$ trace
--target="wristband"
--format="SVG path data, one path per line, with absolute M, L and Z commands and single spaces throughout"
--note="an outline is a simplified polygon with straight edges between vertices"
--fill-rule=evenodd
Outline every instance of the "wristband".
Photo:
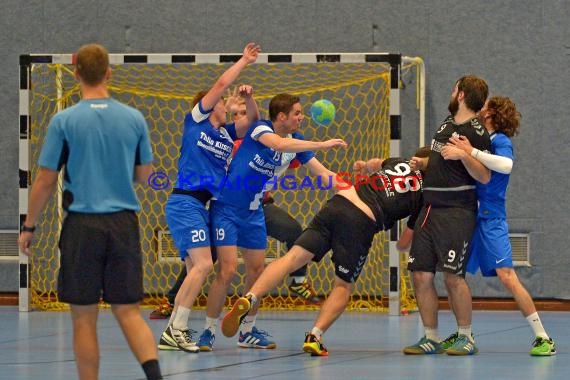
M 20 232 L 28 232 L 32 233 L 36 230 L 36 226 L 28 227 L 24 224 L 22 224 L 20 230 Z

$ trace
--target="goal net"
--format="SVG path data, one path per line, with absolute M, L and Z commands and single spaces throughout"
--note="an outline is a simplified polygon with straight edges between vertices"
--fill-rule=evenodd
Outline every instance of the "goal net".
M 227 67 L 239 57 L 231 55 L 112 55 L 111 60 L 113 73 L 110 85 L 111 95 L 116 99 L 140 110 L 148 122 L 154 157 L 154 171 L 165 173 L 171 182 L 163 191 L 136 185 L 141 207 L 139 215 L 144 267 L 145 305 L 160 304 L 183 266 L 171 238 L 165 218 L 164 207 L 176 175 L 184 115 L 191 110 L 190 102 L 196 92 L 209 88 Z M 331 55 L 301 54 L 296 55 L 264 55 L 266 63 L 252 64 L 242 72 L 235 84 L 251 84 L 263 118 L 267 118 L 267 105 L 274 95 L 285 92 L 300 96 L 306 115 L 311 104 L 318 99 L 328 99 L 336 106 L 337 114 L 334 123 L 327 127 L 318 126 L 307 117 L 301 130 L 308 139 L 322 140 L 339 137 L 349 142 L 349 149 L 317 153 L 317 158 L 335 172 L 350 172 L 354 160 L 390 156 L 391 98 L 399 102 L 399 97 L 390 96 L 391 81 L 401 68 L 398 54 L 359 54 Z M 26 193 L 38 170 L 37 162 L 50 118 L 58 111 L 80 101 L 79 87 L 74 79 L 70 55 L 36 56 L 22 56 L 21 77 L 26 83 L 21 84 L 21 109 L 20 138 L 26 140 L 20 156 L 26 155 L 28 169 L 21 171 L 21 205 L 27 198 Z M 28 267 L 29 304 L 32 308 L 54 310 L 65 308 L 59 301 L 56 290 L 57 270 L 59 265 L 58 240 L 63 214 L 59 197 L 52 197 L 39 222 L 29 262 L 23 261 Z M 391 290 L 388 249 L 390 237 L 388 233 L 379 233 L 376 237 L 348 309 L 380 311 L 387 309 L 388 294 Z M 294 192 L 281 189 L 272 192 L 276 205 L 288 211 L 304 228 L 333 192 L 307 186 L 298 186 Z M 307 276 L 320 296 L 326 296 L 334 284 L 334 269 L 328 254 L 321 262 L 309 264 Z M 281 309 L 315 308 L 302 302 L 289 292 L 287 278 L 262 304 L 262 308 Z M 403 262 L 398 277 L 401 304 L 405 307 L 414 302 Z M 269 238 L 267 262 L 285 254 L 285 246 Z M 245 271 L 240 263 L 239 273 L 228 293 L 229 297 L 241 294 Z M 196 303 L 196 307 L 203 307 L 214 275 L 210 275 Z M 287 173 L 299 181 L 310 174 L 303 168 Z

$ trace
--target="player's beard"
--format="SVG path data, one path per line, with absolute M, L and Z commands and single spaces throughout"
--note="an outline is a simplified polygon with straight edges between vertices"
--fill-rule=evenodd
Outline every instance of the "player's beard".
M 456 94 L 450 101 L 448 106 L 448 110 L 452 116 L 455 116 L 458 111 L 459 107 L 459 102 Z

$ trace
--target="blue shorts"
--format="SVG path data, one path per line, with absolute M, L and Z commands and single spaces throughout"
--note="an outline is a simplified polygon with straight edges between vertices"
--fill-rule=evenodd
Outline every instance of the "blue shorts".
M 187 249 L 210 246 L 209 219 L 209 212 L 199 200 L 189 195 L 177 194 L 171 194 L 165 206 L 166 219 L 173 239 L 179 251 L 181 259 L 184 260 L 188 255 Z
M 210 205 L 210 212 L 212 229 L 212 239 L 215 246 L 237 246 L 248 249 L 266 249 L 267 245 L 267 235 L 263 210 L 261 207 L 256 210 L 248 210 L 225 203 L 214 201 Z
M 512 255 L 512 251 L 508 233 L 508 226 L 506 220 L 502 218 L 486 219 L 482 218 L 478 218 L 472 241 L 471 255 L 468 263 L 467 270 L 471 273 L 475 274 L 479 268 L 483 276 L 496 276 L 496 268 L 513 268 Z

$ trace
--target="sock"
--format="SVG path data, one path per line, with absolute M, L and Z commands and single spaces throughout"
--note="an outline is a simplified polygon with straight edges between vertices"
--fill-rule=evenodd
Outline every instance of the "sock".
M 526 317 L 526 319 L 530 325 L 536 337 L 541 337 L 545 339 L 549 339 L 549 337 L 546 332 L 542 324 L 538 314 L 537 312 L 534 313 Z
M 253 293 L 249 292 L 248 292 L 245 297 L 249 297 L 251 301 L 251 308 L 253 308 L 256 304 L 257 306 L 258 298 Z
M 471 325 L 467 325 L 469 326 L 458 326 L 458 334 L 467 336 L 472 343 L 474 343 L 474 340 L 472 336 L 472 329 Z
M 177 309 L 179 308 L 173 309 L 173 313 L 172 311 L 170 318 L 169 319 L 168 325 L 171 325 L 173 322 L 176 316 L 177 312 Z
M 240 327 L 240 331 L 245 334 L 246 333 L 251 332 L 255 324 L 256 319 L 256 315 L 253 316 L 247 315 L 244 319 Z
M 298 284 L 302 283 L 306 281 L 306 276 L 291 276 L 293 281 L 297 284 Z
M 151 359 L 141 364 L 143 370 L 146 376 L 147 380 L 158 380 L 163 379 L 162 375 L 161 374 L 160 368 L 158 360 L 155 359 Z
M 324 335 L 324 331 L 323 331 L 315 326 L 315 327 L 312 328 L 311 333 L 313 335 L 320 341 L 322 338 L 323 333 Z
M 205 330 L 210 330 L 213 335 L 215 335 L 218 321 L 218 318 L 214 318 L 208 317 L 206 316 L 205 326 Z
M 176 311 L 176 316 L 173 321 L 173 325 L 174 329 L 180 330 L 184 330 L 188 329 L 188 322 L 190 314 L 191 309 L 181 306 L 179 306 L 177 312 Z
M 436 342 L 440 342 L 441 340 L 439 336 L 438 329 L 436 328 L 428 328 L 424 326 L 426 338 Z

